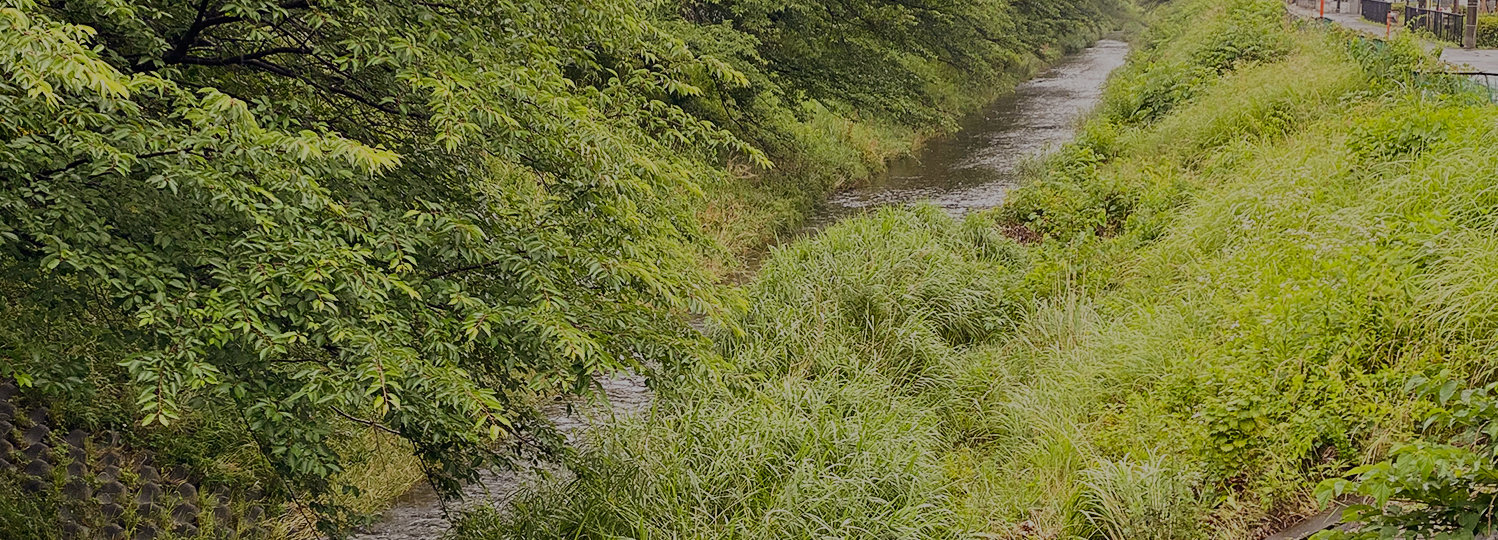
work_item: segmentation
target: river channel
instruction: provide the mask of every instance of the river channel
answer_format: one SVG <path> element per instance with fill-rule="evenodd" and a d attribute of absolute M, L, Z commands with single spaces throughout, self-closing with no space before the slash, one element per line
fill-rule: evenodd
<path fill-rule="evenodd" d="M 1065 58 L 1040 75 L 1017 86 L 1014 92 L 1002 97 L 983 110 L 964 119 L 955 134 L 930 141 L 916 155 L 891 162 L 886 172 L 867 184 L 835 194 L 809 222 L 814 228 L 828 225 L 857 212 L 881 206 L 930 202 L 956 216 L 1001 205 L 1008 191 L 1017 185 L 1020 165 L 1071 139 L 1082 116 L 1098 103 L 1108 74 L 1122 65 L 1129 47 L 1125 42 L 1106 39 Z"/>
<path fill-rule="evenodd" d="M 866 185 L 836 193 L 808 223 L 807 231 L 815 231 L 857 213 L 882 206 L 930 202 L 956 216 L 999 205 L 1017 183 L 1019 165 L 1071 139 L 1081 117 L 1099 102 L 1106 77 L 1123 63 L 1129 47 L 1121 41 L 1103 39 L 1088 48 L 1063 58 L 1042 74 L 1017 86 L 1015 91 L 964 120 L 955 134 L 930 141 L 917 155 L 892 162 L 885 173 Z M 426 483 L 419 483 L 401 497 L 380 521 L 353 537 L 360 540 L 422 540 L 436 538 L 449 528 L 446 512 L 474 505 L 506 505 L 525 486 L 542 476 L 532 472 L 485 473 L 479 482 L 466 488 L 463 500 L 445 506 Z M 564 434 L 574 440 L 590 425 L 641 412 L 649 407 L 649 392 L 642 377 L 631 375 L 601 381 L 608 403 L 555 408 L 550 416 Z"/>

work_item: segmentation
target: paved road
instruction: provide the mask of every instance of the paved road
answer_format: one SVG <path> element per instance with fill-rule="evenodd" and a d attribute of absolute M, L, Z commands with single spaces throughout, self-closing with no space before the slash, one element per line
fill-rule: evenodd
<path fill-rule="evenodd" d="M 1423 40 L 1423 44 L 1432 51 L 1440 50 L 1440 57 L 1443 61 L 1469 70 L 1490 73 L 1498 73 L 1498 49 L 1484 49 L 1466 50 L 1454 47 L 1447 47 L 1439 43 Z M 1326 18 L 1348 28 L 1383 38 L 1386 32 L 1385 26 L 1373 23 L 1362 18 L 1358 13 L 1326 13 Z M 1303 18 L 1317 18 L 1317 10 L 1291 4 L 1285 7 L 1291 14 Z M 1403 28 L 1396 26 L 1393 31 L 1397 33 L 1405 31 Z"/>
<path fill-rule="evenodd" d="M 1498 73 L 1498 50 L 1492 49 L 1481 49 L 1467 50 L 1456 48 L 1445 48 L 1440 56 L 1442 60 L 1455 65 L 1467 67 L 1473 70 L 1488 73 Z"/>

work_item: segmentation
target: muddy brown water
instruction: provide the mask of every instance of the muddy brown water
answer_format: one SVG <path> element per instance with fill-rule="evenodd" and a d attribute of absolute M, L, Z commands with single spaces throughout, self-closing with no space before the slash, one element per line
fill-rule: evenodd
<path fill-rule="evenodd" d="M 928 142 L 918 155 L 893 162 L 885 173 L 866 185 L 836 193 L 809 221 L 804 236 L 845 218 L 881 206 L 930 202 L 957 216 L 997 206 L 1017 183 L 1019 165 L 1071 139 L 1080 118 L 1098 102 L 1107 76 L 1122 64 L 1129 47 L 1121 41 L 1106 39 L 1063 59 L 1041 75 L 1017 86 L 1015 91 L 963 121 L 957 133 Z M 444 504 L 426 483 L 419 483 L 395 502 L 378 523 L 352 538 L 360 540 L 410 540 L 438 538 L 449 528 L 448 512 L 478 505 L 505 506 L 527 486 L 547 476 L 531 470 L 484 473 L 480 481 L 466 488 L 462 499 Z M 649 407 L 650 395 L 643 376 L 628 375 L 602 380 L 606 402 L 555 408 L 550 416 L 562 432 L 575 441 L 591 426 L 642 413 Z"/>

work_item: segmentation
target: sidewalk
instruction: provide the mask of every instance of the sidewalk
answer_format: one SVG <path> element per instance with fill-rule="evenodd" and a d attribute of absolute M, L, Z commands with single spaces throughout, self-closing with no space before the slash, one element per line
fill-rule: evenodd
<path fill-rule="evenodd" d="M 1425 47 L 1433 52 L 1439 50 L 1439 56 L 1442 61 L 1472 71 L 1498 74 L 1498 49 L 1481 49 L 1467 50 L 1456 47 L 1451 47 L 1425 40 L 1420 40 Z M 1370 34 L 1382 39 L 1385 35 L 1386 29 L 1384 25 L 1374 23 L 1363 18 L 1357 13 L 1335 13 L 1327 12 L 1324 17 L 1350 29 Z M 1317 18 L 1317 10 L 1291 4 L 1287 4 L 1285 9 L 1293 15 L 1301 18 L 1312 19 Z M 1400 25 L 1393 28 L 1396 34 L 1408 31 Z"/>
<path fill-rule="evenodd" d="M 1473 71 L 1488 73 L 1498 73 L 1498 50 L 1492 49 L 1480 49 L 1468 50 L 1457 48 L 1445 48 L 1439 58 L 1448 63 L 1469 68 Z"/>

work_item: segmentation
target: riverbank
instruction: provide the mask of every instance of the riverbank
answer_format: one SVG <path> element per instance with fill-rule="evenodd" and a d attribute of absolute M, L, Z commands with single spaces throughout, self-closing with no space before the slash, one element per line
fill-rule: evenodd
<path fill-rule="evenodd" d="M 915 155 L 897 161 L 871 183 L 841 191 L 817 212 L 796 236 L 805 237 L 854 214 L 874 210 L 873 206 L 911 204 L 932 196 L 942 195 L 953 204 L 943 210 L 953 215 L 992 207 L 1002 202 L 1003 193 L 1017 185 L 1021 164 L 1039 159 L 1042 153 L 1068 141 L 1083 115 L 1096 104 L 1108 74 L 1122 64 L 1129 47 L 1123 42 L 1105 39 L 1052 63 L 1051 67 L 1018 85 L 1013 91 L 961 121 L 961 132 L 933 139 Z M 432 538 L 445 529 L 444 509 L 429 488 L 419 485 L 398 500 L 381 521 L 355 537 L 362 540 Z M 620 380 L 603 381 L 609 399 L 603 410 L 583 406 L 551 416 L 569 436 L 578 435 L 589 424 L 627 419 L 648 409 L 649 390 L 636 377 L 633 384 L 617 384 Z M 485 505 L 504 508 L 522 487 L 535 481 L 534 475 L 505 474 L 483 475 L 480 481 L 464 489 L 466 499 L 452 506 L 468 508 Z"/>
<path fill-rule="evenodd" d="M 1317 506 L 1311 492 L 1319 481 L 1383 459 L 1394 444 L 1420 436 L 1415 422 L 1430 405 L 1405 389 L 1408 378 L 1445 370 L 1472 381 L 1488 381 L 1493 374 L 1492 227 L 1497 109 L 1452 81 L 1412 75 L 1431 59 L 1408 39 L 1382 47 L 1334 29 L 1291 22 L 1277 1 L 1235 0 L 1225 3 L 1190 1 L 1164 7 L 1077 141 L 1054 156 L 1000 209 L 955 221 L 934 208 L 890 209 L 848 220 L 775 252 L 748 289 L 749 311 L 715 333 L 716 356 L 661 383 L 663 399 L 647 417 L 599 432 L 600 445 L 576 459 L 577 481 L 526 497 L 510 513 L 480 512 L 463 523 L 463 538 L 671 537 L 678 538 L 967 538 L 1256 539 Z"/>
<path fill-rule="evenodd" d="M 347 531 L 423 476 L 438 493 L 457 495 L 486 469 L 566 449 L 549 408 L 588 396 L 601 377 L 691 361 L 706 344 L 691 322 L 729 317 L 743 300 L 723 278 L 776 232 L 789 230 L 832 190 L 864 179 L 1067 51 L 1079 48 L 1133 10 L 1118 0 L 1037 0 L 1014 6 L 999 0 L 924 5 L 873 1 L 803 4 L 750 0 L 673 3 L 604 1 L 151 4 L 132 0 L 106 11 L 69 3 L 21 2 L 0 13 L 5 32 L 0 127 L 15 143 L 0 159 L 9 174 L 0 195 L 0 377 L 17 385 L 17 403 L 50 413 L 51 447 L 62 449 L 61 434 L 117 432 L 124 455 L 180 472 L 188 485 L 239 494 L 302 537 Z M 112 507 L 118 495 L 99 497 L 92 490 L 116 473 L 68 468 L 36 444 L 49 436 L 13 431 L 0 451 L 0 514 L 30 523 L 14 530 L 60 531 L 73 525 L 143 537 L 178 528 L 217 537 L 234 526 L 205 507 Z M 163 488 L 147 473 L 120 479 L 131 494 Z"/>
<path fill-rule="evenodd" d="M 803 140 L 795 154 L 779 156 L 774 169 L 760 170 L 741 164 L 729 164 L 727 175 L 704 180 L 703 203 L 697 211 L 706 232 L 721 249 L 706 256 L 704 263 L 721 277 L 738 283 L 750 278 L 768 249 L 802 233 L 806 226 L 818 227 L 843 204 L 830 199 L 888 177 L 888 166 L 914 158 L 931 140 L 947 138 L 962 129 L 961 122 L 1012 93 L 1016 86 L 1037 76 L 1066 56 L 1078 52 L 1109 33 L 1138 31 L 1137 14 L 1124 10 L 1106 14 L 1106 18 L 1071 27 L 1068 35 L 1029 51 L 1016 52 L 993 82 L 956 89 L 957 103 L 940 122 L 915 125 L 892 124 L 890 119 L 856 113 L 836 113 L 842 106 L 813 105 L 810 117 L 791 129 Z"/>
<path fill-rule="evenodd" d="M 1121 63 L 1126 45 L 1110 40 L 1100 49 L 1094 47 L 1051 62 L 1053 66 L 1020 83 L 1020 95 L 1010 93 L 962 122 L 965 131 L 954 136 L 959 138 L 937 137 L 934 145 L 969 145 L 966 138 L 1005 137 L 1022 140 L 1022 151 L 1010 155 L 992 156 L 984 162 L 969 166 L 956 162 L 961 156 L 952 155 L 950 160 L 933 159 L 918 150 L 924 161 L 912 156 L 895 164 L 898 175 L 909 176 L 919 167 L 927 168 L 929 190 L 939 190 L 942 183 L 1001 192 L 1014 186 L 1020 161 L 1034 158 L 1036 152 L 1066 141 L 1080 117 L 1096 100 L 1106 74 Z M 444 509 L 431 490 L 419 484 L 393 502 L 396 507 L 384 513 L 382 519 L 355 538 L 370 539 L 425 538 L 445 530 Z M 454 505 L 463 508 L 486 504 L 505 504 L 532 476 L 508 473 L 485 476 L 464 492 L 466 500 Z M 555 419 L 578 429 L 584 416 L 615 418 L 631 415 L 629 411 L 599 411 L 581 407 Z M 877 175 L 876 185 L 843 191 L 830 205 L 838 207 L 841 199 L 888 190 L 888 175 Z M 634 402 L 649 390 L 635 384 L 628 393 L 613 391 L 615 385 L 606 383 L 611 408 L 619 401 Z M 820 209 L 810 220 L 824 226 L 860 208 Z M 979 209 L 1000 203 L 1001 198 L 983 197 L 968 201 L 969 208 Z M 970 172 L 962 179 L 941 177 L 949 169 L 965 169 Z M 884 197 L 884 203 L 914 202 L 918 197 Z"/>
<path fill-rule="evenodd" d="M 942 80 L 928 100 L 945 105 L 940 116 L 916 123 L 904 123 L 893 117 L 861 111 L 832 97 L 805 101 L 791 110 L 748 111 L 766 118 L 732 117 L 734 111 L 722 110 L 703 115 L 722 115 L 724 127 L 744 138 L 766 144 L 767 131 L 785 139 L 768 144 L 766 150 L 777 165 L 769 170 L 730 161 L 723 174 L 701 178 L 702 198 L 693 203 L 704 230 L 718 248 L 702 255 L 703 264 L 728 281 L 747 279 L 757 267 L 759 257 L 781 238 L 795 236 L 822 208 L 829 194 L 860 186 L 883 175 L 887 163 L 914 155 L 931 139 L 940 139 L 959 127 L 959 119 L 987 106 L 1064 58 L 1125 25 L 1135 25 L 1134 15 L 1125 10 L 1058 21 L 1046 31 L 1020 36 L 1014 47 L 1028 40 L 1033 48 L 1016 49 L 999 63 L 999 69 L 985 85 L 957 85 L 957 76 Z M 385 455 L 373 464 L 394 474 L 356 468 L 348 477 L 361 479 L 362 496 L 357 507 L 365 512 L 386 509 L 380 522 L 363 528 L 360 538 L 416 538 L 430 536 L 446 529 L 446 509 L 429 487 L 417 484 L 419 467 L 414 459 Z M 509 499 L 530 475 L 484 474 L 464 492 L 469 501 L 454 504 L 455 509 Z M 611 416 L 585 406 L 550 419 L 575 427 L 584 415 Z M 1052 131 L 1067 132 L 1076 119 L 1068 117 Z M 391 489 L 390 478 L 403 480 L 408 489 Z M 744 71 L 763 71 L 763 66 L 734 65 Z M 303 521 L 298 512 L 290 512 L 289 521 Z M 759 124 L 767 118 L 780 124 L 770 127 Z"/>

